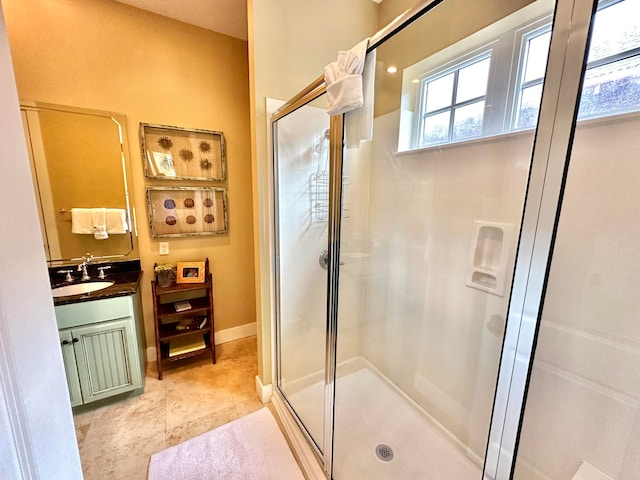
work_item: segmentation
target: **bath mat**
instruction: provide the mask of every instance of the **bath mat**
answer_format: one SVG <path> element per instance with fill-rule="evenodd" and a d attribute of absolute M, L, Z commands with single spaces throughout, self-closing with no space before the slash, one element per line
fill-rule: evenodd
<path fill-rule="evenodd" d="M 238 480 L 305 480 L 288 446 L 284 437 L 270 411 L 266 407 L 260 410 L 201 435 L 152 455 L 149 465 L 148 480 L 207 480 L 211 479 Z"/>

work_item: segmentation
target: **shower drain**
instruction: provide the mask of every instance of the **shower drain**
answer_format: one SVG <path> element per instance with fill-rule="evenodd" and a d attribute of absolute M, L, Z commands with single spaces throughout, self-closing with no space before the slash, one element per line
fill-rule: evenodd
<path fill-rule="evenodd" d="M 387 462 L 392 460 L 394 455 L 393 451 L 391 447 L 385 444 L 381 444 L 377 446 L 375 450 L 376 454 L 380 460 Z"/>

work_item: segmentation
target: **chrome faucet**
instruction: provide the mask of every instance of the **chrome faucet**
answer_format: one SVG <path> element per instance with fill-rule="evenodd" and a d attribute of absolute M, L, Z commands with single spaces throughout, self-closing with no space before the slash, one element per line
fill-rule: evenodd
<path fill-rule="evenodd" d="M 82 274 L 81 281 L 86 281 L 90 279 L 90 277 L 88 274 L 87 269 L 87 265 L 92 263 L 94 259 L 93 255 L 89 253 L 86 254 L 86 255 L 82 257 L 82 261 L 78 266 L 77 271 L 82 271 Z"/>

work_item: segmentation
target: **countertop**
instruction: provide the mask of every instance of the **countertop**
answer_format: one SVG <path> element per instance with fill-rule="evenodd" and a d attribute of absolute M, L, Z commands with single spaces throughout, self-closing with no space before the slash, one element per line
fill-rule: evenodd
<path fill-rule="evenodd" d="M 61 297 L 53 297 L 54 306 L 90 301 L 134 294 L 138 291 L 142 274 L 139 260 L 133 260 L 124 262 L 98 263 L 92 264 L 88 266 L 88 272 L 91 279 L 85 282 L 106 281 L 114 281 L 114 284 L 106 288 L 96 291 L 77 295 L 73 295 Z M 50 267 L 49 270 L 52 288 L 69 285 L 84 283 L 78 279 L 80 273 L 74 271 L 73 276 L 77 278 L 69 283 L 60 278 L 65 276 L 56 273 L 59 269 L 74 268 L 72 267 Z M 108 266 L 112 267 L 105 271 L 105 279 L 98 278 L 98 267 L 103 267 Z"/>

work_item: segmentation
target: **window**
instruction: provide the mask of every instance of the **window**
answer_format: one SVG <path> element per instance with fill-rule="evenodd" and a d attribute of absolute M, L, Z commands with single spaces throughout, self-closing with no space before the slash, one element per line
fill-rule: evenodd
<path fill-rule="evenodd" d="M 490 51 L 480 56 L 458 65 L 444 73 L 422 80 L 422 115 L 419 130 L 419 146 L 424 146 L 476 137 L 482 134 L 483 119 L 489 74 L 490 58 Z"/>
<path fill-rule="evenodd" d="M 534 128 L 537 122 L 551 37 L 551 17 L 546 15 L 514 28 L 491 40 L 490 47 L 485 43 L 484 52 L 467 53 L 439 68 L 434 66 L 420 80 L 417 96 L 418 114 L 414 126 L 416 133 L 411 144 L 405 143 L 401 131 L 399 149 L 419 148 L 512 131 Z M 601 0 L 594 22 L 578 119 L 591 118 L 640 110 L 640 4 L 640 0 Z M 407 71 L 419 68 L 417 63 Z M 510 84 L 507 89 L 504 78 Z"/>

